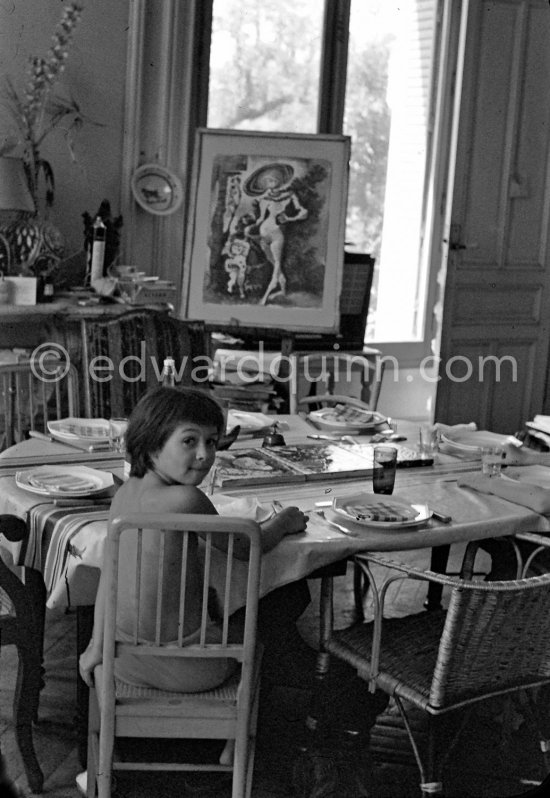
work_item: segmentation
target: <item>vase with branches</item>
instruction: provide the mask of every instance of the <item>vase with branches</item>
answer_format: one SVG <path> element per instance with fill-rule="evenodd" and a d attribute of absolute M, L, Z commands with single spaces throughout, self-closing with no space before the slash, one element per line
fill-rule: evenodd
<path fill-rule="evenodd" d="M 31 56 L 28 63 L 26 84 L 23 92 L 18 91 L 12 79 L 7 76 L 2 94 L 2 103 L 9 113 L 14 124 L 0 144 L 0 155 L 13 153 L 23 158 L 30 192 L 37 207 L 39 202 L 39 184 L 42 177 L 46 186 L 45 199 L 46 207 L 51 207 L 54 197 L 54 176 L 50 163 L 40 156 L 40 148 L 45 138 L 63 123 L 65 136 L 72 159 L 74 158 L 73 135 L 83 124 L 84 118 L 76 101 L 51 93 L 64 70 L 75 29 L 80 19 L 83 8 L 80 3 L 72 2 L 66 6 L 52 39 L 52 44 L 45 56 Z"/>
<path fill-rule="evenodd" d="M 0 157 L 7 155 L 22 158 L 29 190 L 35 204 L 35 214 L 19 219 L 3 232 L 11 246 L 12 271 L 18 269 L 24 273 L 39 274 L 51 273 L 63 255 L 63 243 L 59 231 L 47 221 L 54 198 L 55 182 L 53 169 L 49 161 L 41 155 L 43 141 L 56 130 L 62 130 L 72 162 L 76 160 L 74 149 L 74 134 L 89 120 L 84 115 L 75 99 L 54 93 L 54 88 L 64 71 L 74 33 L 84 8 L 80 2 L 70 2 L 65 7 L 52 39 L 52 43 L 45 56 L 30 56 L 23 90 L 19 90 L 10 76 L 6 77 L 0 96 L 0 101 L 11 117 L 11 126 L 0 138 Z"/>

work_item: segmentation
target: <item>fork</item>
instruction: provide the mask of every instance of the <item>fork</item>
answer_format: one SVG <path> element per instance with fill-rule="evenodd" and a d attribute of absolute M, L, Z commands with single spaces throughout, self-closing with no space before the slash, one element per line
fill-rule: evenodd
<path fill-rule="evenodd" d="M 337 528 L 341 532 L 346 535 L 350 537 L 356 537 L 359 535 L 357 533 L 338 523 L 328 518 L 323 510 L 315 510 L 315 514 L 321 518 L 328 524 Z"/>

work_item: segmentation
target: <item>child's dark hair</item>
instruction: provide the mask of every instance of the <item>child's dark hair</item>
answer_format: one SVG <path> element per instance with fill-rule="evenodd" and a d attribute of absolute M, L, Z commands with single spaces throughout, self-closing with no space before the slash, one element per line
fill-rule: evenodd
<path fill-rule="evenodd" d="M 215 427 L 220 435 L 224 429 L 224 419 L 222 411 L 217 402 L 205 392 L 197 389 L 160 387 L 147 392 L 139 401 L 130 416 L 126 436 L 126 448 L 131 465 L 130 476 L 143 477 L 152 467 L 151 457 L 161 450 L 167 440 L 178 426 L 186 422 Z"/>

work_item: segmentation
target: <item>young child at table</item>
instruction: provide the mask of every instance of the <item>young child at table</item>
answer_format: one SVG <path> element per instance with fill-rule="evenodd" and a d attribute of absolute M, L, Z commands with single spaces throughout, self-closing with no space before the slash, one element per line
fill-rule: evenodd
<path fill-rule="evenodd" d="M 214 463 L 217 445 L 224 430 L 224 417 L 217 402 L 200 390 L 159 387 L 149 392 L 139 401 L 130 417 L 126 435 L 126 447 L 130 462 L 130 479 L 115 493 L 110 512 L 110 519 L 137 512 L 217 514 L 216 508 L 199 487 Z M 193 661 L 161 657 L 127 658 L 121 661 L 116 677 L 131 684 L 152 686 L 172 691 L 195 692 L 210 689 L 222 683 L 236 666 L 233 660 L 221 659 Z M 286 587 L 267 597 L 267 606 L 259 611 L 259 635 L 271 636 L 270 619 L 276 617 L 276 625 L 281 626 L 286 607 L 286 622 L 292 624 L 310 602 L 305 581 L 303 586 L 297 583 L 297 595 L 290 586 L 290 600 L 280 601 Z M 287 507 L 262 524 L 264 551 L 271 550 L 285 535 L 304 531 L 309 518 L 296 507 Z M 93 685 L 93 668 L 102 661 L 102 629 L 105 603 L 104 580 L 100 579 L 94 614 L 94 628 L 90 644 L 80 658 L 79 672 L 88 686 Z M 202 590 L 201 573 L 196 546 L 190 545 L 188 559 L 188 583 L 192 592 L 190 606 L 195 598 L 196 612 L 185 631 L 190 639 L 199 628 Z M 118 636 L 132 629 L 133 609 L 129 598 L 132 575 L 122 567 L 119 576 Z M 176 548 L 178 532 L 173 532 L 166 542 L 167 563 L 170 561 L 170 544 Z M 167 617 L 167 623 L 177 629 L 177 607 L 173 607 L 173 618 Z M 147 543 L 152 553 L 159 545 L 158 538 Z M 212 640 L 218 639 L 219 629 L 212 624 Z M 120 559 L 121 565 L 132 560 L 123 555 Z M 237 628 L 239 619 L 237 612 L 233 617 Z"/>

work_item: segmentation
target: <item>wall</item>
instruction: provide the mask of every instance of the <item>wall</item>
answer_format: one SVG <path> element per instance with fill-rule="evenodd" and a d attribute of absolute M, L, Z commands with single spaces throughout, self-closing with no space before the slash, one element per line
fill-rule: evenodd
<path fill-rule="evenodd" d="M 129 0 L 88 0 L 84 5 L 80 22 L 76 28 L 65 71 L 53 92 L 74 97 L 86 118 L 92 122 L 86 122 L 75 138 L 75 162 L 71 157 L 60 128 L 47 138 L 41 148 L 41 155 L 51 162 L 56 180 L 55 201 L 51 219 L 66 237 L 66 253 L 71 254 L 82 248 L 83 226 L 81 215 L 84 211 L 94 214 L 102 199 L 109 198 L 114 216 L 120 214 L 120 192 Z M 0 4 L 0 80 L 9 75 L 19 89 L 24 89 L 27 61 L 30 56 L 45 56 L 66 3 L 58 0 L 19 0 Z M 3 107 L 0 112 L 0 136 L 4 136 L 10 123 L 8 115 Z"/>

